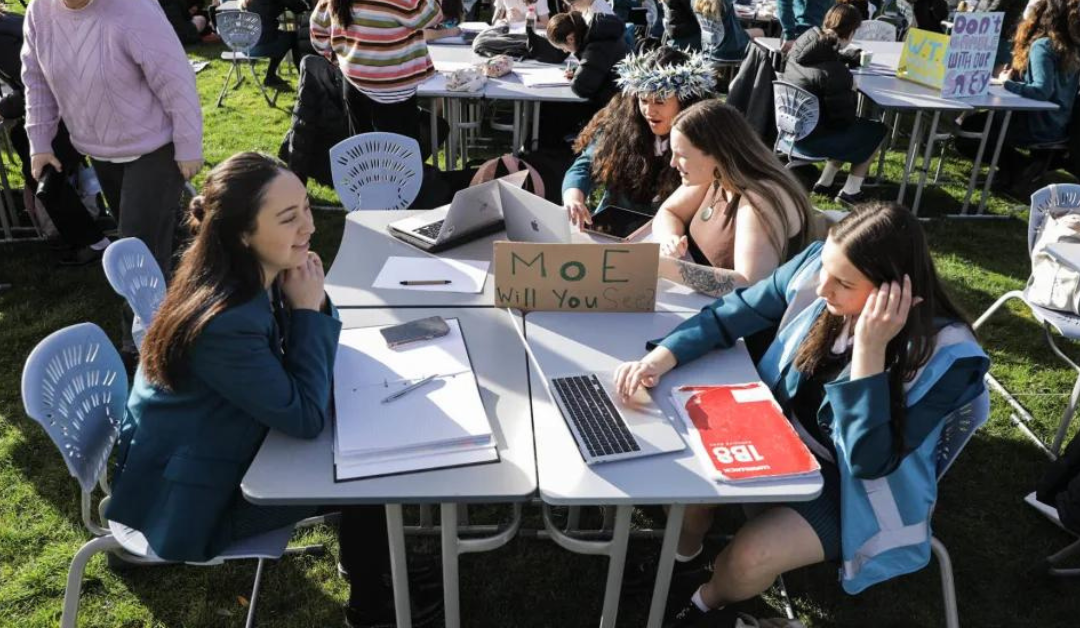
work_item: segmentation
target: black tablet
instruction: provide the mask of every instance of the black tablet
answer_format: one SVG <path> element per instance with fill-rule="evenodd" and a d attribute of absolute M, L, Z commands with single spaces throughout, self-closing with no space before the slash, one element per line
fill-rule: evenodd
<path fill-rule="evenodd" d="M 582 226 L 583 230 L 591 233 L 621 241 L 630 241 L 639 235 L 649 224 L 654 217 L 649 214 L 613 205 L 604 208 L 592 216 L 592 225 L 586 224 Z"/>

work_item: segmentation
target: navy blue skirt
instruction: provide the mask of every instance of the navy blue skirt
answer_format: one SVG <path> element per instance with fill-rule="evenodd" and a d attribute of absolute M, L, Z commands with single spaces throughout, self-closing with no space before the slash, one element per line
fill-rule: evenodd
<path fill-rule="evenodd" d="M 842 129 L 819 127 L 808 136 L 795 144 L 797 150 L 805 155 L 836 160 L 844 163 L 859 164 L 870 159 L 885 137 L 886 127 L 880 122 L 863 118 L 856 118 L 851 124 Z"/>

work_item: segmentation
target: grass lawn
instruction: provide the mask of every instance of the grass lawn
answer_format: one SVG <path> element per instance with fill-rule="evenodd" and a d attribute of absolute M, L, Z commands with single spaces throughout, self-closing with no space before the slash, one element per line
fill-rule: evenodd
<path fill-rule="evenodd" d="M 0 627 L 44 627 L 58 624 L 68 564 L 77 548 L 89 538 L 80 523 L 78 490 L 44 432 L 24 415 L 19 390 L 22 365 L 30 349 L 52 330 L 91 320 L 119 339 L 118 299 L 110 290 L 99 266 L 58 270 L 43 243 L 0 246 L 0 281 L 15 285 L 0 293 L 0 456 Z M 1006 404 L 995 396 L 991 421 L 976 437 L 943 482 L 934 529 L 953 555 L 961 619 L 966 626 L 1076 626 L 1080 612 L 1080 582 L 1046 580 L 1034 570 L 1040 559 L 1071 540 L 1022 504 L 1021 498 L 1032 489 L 1046 458 L 1009 423 Z M 569 554 L 547 541 L 519 537 L 502 550 L 461 559 L 463 625 L 481 627 L 583 627 L 597 624 L 607 559 Z M 83 588 L 80 626 L 121 627 L 241 626 L 255 563 L 209 568 L 178 566 L 111 571 L 100 556 L 90 563 Z M 1025 212 L 1013 219 L 968 221 L 936 220 L 925 224 L 940 272 L 967 311 L 976 316 L 1005 291 L 1022 287 L 1028 275 Z M 841 592 L 834 566 L 820 566 L 793 573 L 786 580 L 801 619 L 809 626 L 936 626 L 943 625 L 937 565 L 873 588 L 854 598 Z M 327 556 L 290 558 L 268 568 L 257 619 L 264 628 L 341 626 L 341 610 L 348 589 L 335 570 L 336 541 L 331 529 L 314 529 L 297 541 L 327 543 Z M 1071 387 L 1072 376 L 1053 359 L 1031 317 L 1014 306 L 981 335 L 994 360 L 994 373 L 1041 418 L 1036 431 L 1049 438 Z M 205 153 L 209 167 L 238 151 L 255 149 L 274 153 L 288 126 L 292 95 L 283 95 L 277 109 L 268 108 L 250 82 L 229 96 L 225 108 L 213 107 L 226 69 L 213 47 L 191 53 L 214 61 L 198 77 L 206 125 Z M 920 215 L 931 216 L 958 211 L 964 187 L 961 183 L 928 186 Z M 341 235 L 343 213 L 318 212 L 314 248 L 331 264 Z M 648 609 L 647 595 L 623 598 L 619 626 L 642 626 Z M 506 515 L 505 508 L 476 508 L 474 521 L 493 522 Z M 898 182 L 903 156 L 895 151 L 888 156 L 886 179 Z M 949 159 L 944 178 L 966 182 L 965 163 Z M 662 514 L 646 510 L 634 519 L 637 526 L 662 526 Z M 312 186 L 312 198 L 319 204 L 337 203 L 332 189 Z M 659 551 L 657 542 L 634 541 L 630 556 Z M 1000 216 L 1019 203 L 994 197 L 989 209 Z M 895 198 L 895 187 L 885 186 L 870 191 L 881 198 Z M 760 615 L 780 614 L 759 600 L 751 608 Z M 438 551 L 429 540 L 413 538 L 418 551 Z M 725 516 L 730 532 L 738 516 Z M 530 509 L 530 523 L 537 525 L 536 509 Z"/>

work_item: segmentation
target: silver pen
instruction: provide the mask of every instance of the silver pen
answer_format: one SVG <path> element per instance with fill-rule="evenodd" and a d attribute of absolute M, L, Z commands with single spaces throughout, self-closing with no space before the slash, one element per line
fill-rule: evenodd
<path fill-rule="evenodd" d="M 439 374 L 433 374 L 413 383 L 398 391 L 382 399 L 381 403 L 385 404 L 401 397 L 427 383 L 430 382 L 439 377 Z"/>

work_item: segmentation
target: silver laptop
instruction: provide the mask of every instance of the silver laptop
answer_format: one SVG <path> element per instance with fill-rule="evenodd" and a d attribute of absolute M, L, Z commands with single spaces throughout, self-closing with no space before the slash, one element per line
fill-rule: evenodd
<path fill-rule="evenodd" d="M 571 243 L 571 234 L 569 216 L 564 208 L 530 192 L 514 185 L 504 185 L 499 187 L 502 210 L 508 239 L 517 242 L 554 243 Z"/>
<path fill-rule="evenodd" d="M 575 373 L 553 377 L 548 381 L 549 389 L 578 445 L 580 453 L 589 465 L 682 451 L 687 446 L 669 419 L 643 388 L 631 399 L 624 402 L 614 390 L 613 373 Z"/>
<path fill-rule="evenodd" d="M 388 229 L 392 235 L 428 252 L 436 252 L 453 247 L 501 230 L 503 222 L 499 189 L 501 185 L 499 180 L 493 180 L 485 183 L 460 190 L 454 196 L 450 204 L 389 224 Z"/>

